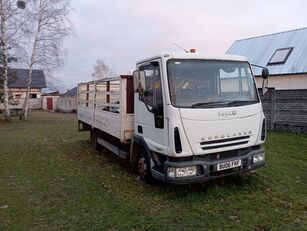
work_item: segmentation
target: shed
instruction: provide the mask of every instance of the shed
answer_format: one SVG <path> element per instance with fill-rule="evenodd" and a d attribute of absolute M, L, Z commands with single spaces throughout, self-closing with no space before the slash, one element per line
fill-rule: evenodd
<path fill-rule="evenodd" d="M 307 27 L 293 30 L 249 38 L 235 41 L 226 53 L 233 55 L 239 55 L 246 56 L 250 62 L 250 63 L 267 67 L 270 73 L 269 82 L 269 87 L 278 90 L 307 89 Z M 255 75 L 258 88 L 261 88 L 262 81 L 260 68 L 252 68 Z"/>
<path fill-rule="evenodd" d="M 46 93 L 42 95 L 43 103 L 43 110 L 56 110 L 57 108 L 57 103 L 60 96 L 59 91 L 55 91 L 55 92 Z"/>
<path fill-rule="evenodd" d="M 77 108 L 77 87 L 75 87 L 63 94 L 61 94 L 58 100 L 57 109 L 58 111 L 68 113 L 76 112 Z"/>

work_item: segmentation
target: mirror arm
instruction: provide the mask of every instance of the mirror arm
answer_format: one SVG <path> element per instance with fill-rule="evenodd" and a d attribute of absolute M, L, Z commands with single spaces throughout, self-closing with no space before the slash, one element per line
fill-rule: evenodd
<path fill-rule="evenodd" d="M 254 64 L 251 64 L 251 66 L 259 67 L 260 68 L 265 69 L 269 69 L 266 67 Z"/>
<path fill-rule="evenodd" d="M 268 78 L 269 74 L 269 71 L 267 67 L 264 67 L 259 65 L 251 64 L 251 66 L 258 67 L 258 68 L 262 68 L 262 76 L 264 79 Z"/>

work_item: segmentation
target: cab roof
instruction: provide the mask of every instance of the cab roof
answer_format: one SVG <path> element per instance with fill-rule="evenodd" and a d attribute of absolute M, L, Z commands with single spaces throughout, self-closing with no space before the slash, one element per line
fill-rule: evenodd
<path fill-rule="evenodd" d="M 193 53 L 163 53 L 165 54 L 161 54 L 144 59 L 141 60 L 136 63 L 139 64 L 155 59 L 160 59 L 158 58 L 165 59 L 197 59 L 214 60 L 218 60 L 237 61 L 248 61 L 246 57 L 242 56 L 235 55 L 219 54 L 211 54 Z"/>

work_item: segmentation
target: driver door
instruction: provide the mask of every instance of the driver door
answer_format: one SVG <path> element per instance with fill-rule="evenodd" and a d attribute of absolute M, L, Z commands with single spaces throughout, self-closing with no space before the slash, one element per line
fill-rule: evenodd
<path fill-rule="evenodd" d="M 143 136 L 148 146 L 152 151 L 164 154 L 167 154 L 168 145 L 167 122 L 166 124 L 165 114 L 164 99 L 162 91 L 161 70 L 161 60 L 156 60 L 148 63 L 142 64 L 138 69 L 145 72 L 145 87 L 143 97 L 136 93 L 135 98 L 135 133 L 139 135 L 139 136 Z"/>

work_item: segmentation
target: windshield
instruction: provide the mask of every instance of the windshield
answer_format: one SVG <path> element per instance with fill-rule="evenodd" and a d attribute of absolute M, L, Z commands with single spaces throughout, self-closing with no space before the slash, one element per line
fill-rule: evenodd
<path fill-rule="evenodd" d="M 168 75 L 171 101 L 173 105 L 177 107 L 196 108 L 229 107 L 239 106 L 251 104 L 259 102 L 255 86 L 254 80 L 252 76 L 249 64 L 247 62 L 231 61 L 201 60 L 182 60 L 177 59 L 168 61 Z"/>

